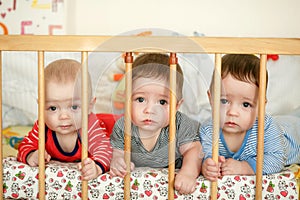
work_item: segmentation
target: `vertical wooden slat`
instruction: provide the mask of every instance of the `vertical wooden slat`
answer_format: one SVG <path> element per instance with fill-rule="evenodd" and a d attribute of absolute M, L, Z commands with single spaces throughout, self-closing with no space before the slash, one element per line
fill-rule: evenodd
<path fill-rule="evenodd" d="M 83 162 L 88 156 L 88 103 L 89 105 L 88 96 L 88 52 L 81 52 L 81 61 L 82 65 L 81 74 L 81 88 L 82 108 L 82 130 L 81 134 L 82 150 L 81 154 L 82 164 L 83 166 Z M 82 199 L 87 200 L 88 198 L 88 181 L 86 180 L 82 180 Z"/>
<path fill-rule="evenodd" d="M 259 89 L 259 94 L 258 121 L 258 126 L 257 147 L 257 155 L 256 176 L 256 194 L 255 199 L 257 200 L 261 200 L 262 198 L 262 187 L 263 165 L 264 145 L 264 126 L 265 110 L 266 90 L 266 71 L 267 55 L 261 55 L 260 58 L 260 68 Z"/>
<path fill-rule="evenodd" d="M 219 148 L 219 139 L 220 119 L 220 104 L 221 84 L 221 54 L 215 54 L 215 64 L 213 90 L 213 125 L 212 152 L 212 158 L 218 165 L 218 160 L 219 152 L 218 154 Z M 211 182 L 211 198 L 212 200 L 216 200 L 218 191 L 217 192 L 218 181 L 213 181 L 215 182 Z"/>
<path fill-rule="evenodd" d="M 42 51 L 38 51 L 38 116 L 39 136 L 38 148 L 39 158 L 39 199 L 44 200 L 45 198 L 45 147 L 45 122 L 44 118 L 45 98 L 45 94 L 44 63 L 44 52 Z"/>
<path fill-rule="evenodd" d="M 169 155 L 169 165 L 168 169 L 169 173 L 168 180 L 169 181 L 168 186 L 168 198 L 169 200 L 173 200 L 174 198 L 174 192 L 175 168 L 175 142 L 176 126 L 175 122 L 176 110 L 176 69 L 178 61 L 176 55 L 176 53 L 170 53 L 170 58 L 169 62 L 170 66 L 170 102 L 169 123 L 169 132 L 170 130 L 169 137 L 169 148 L 168 153 L 169 151 L 168 157 Z"/>
<path fill-rule="evenodd" d="M 1 173 L 0 182 L 0 197 L 2 200 L 3 194 L 3 175 L 2 177 L 3 171 L 3 166 L 2 162 L 3 158 L 3 141 L 2 136 L 3 138 L 2 129 L 2 51 L 0 51 L 0 114 L 0 134 L 1 132 L 0 141 L 0 146 L 1 144 L 0 151 L 0 158 L 1 162 L 0 167 L 0 175 Z"/>
<path fill-rule="evenodd" d="M 125 70 L 126 74 L 125 79 L 125 94 L 126 98 L 125 105 L 125 123 L 124 144 L 124 157 L 126 165 L 126 169 L 127 173 L 125 177 L 124 178 L 124 199 L 126 200 L 130 200 L 130 179 L 131 175 L 130 171 L 131 161 L 131 108 L 132 82 L 132 69 L 133 57 L 131 52 L 126 52 L 124 60 L 125 60 L 126 69 Z"/>

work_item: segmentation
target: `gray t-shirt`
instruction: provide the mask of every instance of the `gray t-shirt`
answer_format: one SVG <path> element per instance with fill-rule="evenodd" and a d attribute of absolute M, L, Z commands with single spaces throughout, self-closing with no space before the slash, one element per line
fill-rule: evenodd
<path fill-rule="evenodd" d="M 131 139 L 131 160 L 135 165 L 137 167 L 151 167 L 155 168 L 166 167 L 168 166 L 168 154 L 169 132 L 169 126 L 162 128 L 161 132 L 159 136 L 155 145 L 151 151 L 146 150 L 143 145 L 139 137 L 138 131 L 138 127 L 132 124 L 131 127 L 132 132 Z M 199 124 L 197 121 L 193 120 L 181 112 L 176 112 L 176 139 L 175 152 L 176 168 L 181 168 L 181 163 L 180 161 L 182 157 L 179 150 L 179 146 L 196 141 L 200 141 L 199 134 L 198 135 Z M 110 137 L 111 139 L 111 144 L 113 148 L 124 150 L 124 116 L 116 122 L 114 126 L 113 131 Z"/>

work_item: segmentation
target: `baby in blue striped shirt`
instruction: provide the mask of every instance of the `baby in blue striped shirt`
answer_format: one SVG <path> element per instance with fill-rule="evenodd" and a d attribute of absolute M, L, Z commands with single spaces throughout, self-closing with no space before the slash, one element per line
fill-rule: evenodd
<path fill-rule="evenodd" d="M 203 160 L 202 173 L 208 180 L 215 181 L 220 176 L 236 174 L 243 175 L 254 175 L 256 172 L 257 150 L 258 120 L 258 101 L 259 79 L 260 60 L 256 55 L 236 54 L 229 54 L 222 57 L 221 82 L 220 115 L 219 152 L 218 164 L 212 160 L 212 142 L 213 124 L 211 118 L 200 126 L 200 138 L 205 156 Z M 287 165 L 300 162 L 300 117 L 285 116 L 281 117 L 272 117 L 266 113 L 264 128 L 264 153 L 263 174 L 269 174 L 279 172 Z M 213 101 L 213 78 L 208 93 L 211 106 Z M 213 76 L 220 75 L 215 72 Z"/>

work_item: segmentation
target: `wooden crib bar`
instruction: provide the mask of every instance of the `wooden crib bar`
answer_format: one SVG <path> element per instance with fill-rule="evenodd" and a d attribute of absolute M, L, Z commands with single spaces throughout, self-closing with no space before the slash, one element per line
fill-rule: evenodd
<path fill-rule="evenodd" d="M 88 52 L 84 51 L 85 52 L 81 52 L 81 61 L 82 65 L 81 76 L 81 88 L 82 108 L 82 134 L 81 132 L 82 154 L 81 156 L 82 160 L 82 166 L 83 164 L 83 160 L 87 158 L 88 156 L 88 111 L 89 103 L 90 103 L 88 99 Z M 82 199 L 88 199 L 88 181 L 84 180 L 82 180 Z"/>
<path fill-rule="evenodd" d="M 170 58 L 169 62 L 170 66 L 170 102 L 169 123 L 169 142 L 168 155 L 169 159 L 168 176 L 168 199 L 172 200 L 173 198 L 174 200 L 174 190 L 175 170 L 175 156 L 176 136 L 175 138 L 176 132 L 176 126 L 175 122 L 176 110 L 176 103 L 177 105 L 176 96 L 176 70 L 178 62 L 178 60 L 175 53 L 170 53 Z"/>
<path fill-rule="evenodd" d="M 1 112 L 0 119 L 0 134 L 1 132 L 0 143 L 1 147 L 0 150 L 0 160 L 1 158 L 0 171 L 1 177 L 4 177 L 2 176 L 3 172 L 3 167 L 2 163 L 3 157 L 3 150 L 2 146 L 3 142 L 2 127 L 2 51 L 0 51 L 0 92 L 1 90 L 0 97 L 0 114 Z M 3 182 L 3 178 L 0 178 L 0 197 L 2 200 L 3 194 L 3 186 L 2 188 Z"/>
<path fill-rule="evenodd" d="M 264 148 L 264 123 L 265 113 L 266 93 L 266 74 L 267 54 L 266 56 L 265 54 L 260 56 L 260 64 L 259 91 L 259 97 L 258 101 L 259 105 L 258 110 L 258 128 L 257 145 L 258 149 L 257 150 L 257 154 L 256 173 L 256 199 L 262 199 L 262 184 L 263 168 Z"/>
<path fill-rule="evenodd" d="M 219 146 L 219 140 L 220 114 L 219 109 L 220 111 L 220 106 L 221 86 L 221 54 L 215 54 L 215 60 L 214 81 L 213 85 L 214 85 L 213 91 L 214 95 L 213 100 L 213 107 L 216 109 L 213 109 L 213 135 L 212 142 L 213 140 L 212 158 L 217 164 L 218 162 L 218 158 L 219 152 L 218 154 Z M 212 200 L 215 200 L 217 196 L 217 189 L 218 183 L 219 182 L 215 181 L 211 183 L 211 194 Z"/>
<path fill-rule="evenodd" d="M 39 134 L 39 138 L 38 142 L 39 148 L 38 154 L 39 158 L 38 164 L 39 162 L 39 199 L 44 200 L 45 198 L 45 168 L 45 121 L 44 117 L 45 99 L 45 92 L 44 71 L 44 52 L 39 50 L 38 55 L 38 106 L 38 116 Z"/>
<path fill-rule="evenodd" d="M 126 169 L 127 173 L 124 179 L 124 199 L 130 199 L 130 184 L 131 172 L 130 174 L 131 168 L 130 170 L 131 164 L 131 104 L 132 84 L 132 69 L 133 57 L 131 52 L 126 52 L 125 58 L 124 59 L 126 66 L 125 73 L 126 71 L 125 93 L 126 97 L 125 106 L 125 124 L 124 145 L 124 149 L 125 157 Z"/>

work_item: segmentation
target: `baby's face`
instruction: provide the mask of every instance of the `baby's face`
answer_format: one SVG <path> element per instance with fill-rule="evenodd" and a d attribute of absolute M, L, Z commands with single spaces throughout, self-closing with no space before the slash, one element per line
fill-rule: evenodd
<path fill-rule="evenodd" d="M 220 107 L 220 116 L 221 118 L 220 125 L 225 133 L 227 132 L 232 133 L 243 133 L 252 127 L 255 121 L 257 116 L 258 92 L 258 87 L 253 83 L 249 83 L 238 80 L 234 78 L 229 74 L 222 80 L 221 98 Z"/>
<path fill-rule="evenodd" d="M 160 132 L 161 128 L 166 127 L 169 123 L 169 114 L 170 92 L 168 88 L 168 85 L 165 80 L 152 79 L 148 78 L 138 78 L 133 82 L 132 87 L 132 120 L 135 125 L 139 127 L 140 132 L 143 131 L 149 131 L 149 133 L 156 133 Z"/>
<path fill-rule="evenodd" d="M 53 130 L 58 134 L 68 134 L 76 132 L 77 130 L 81 128 L 81 102 L 79 94 L 74 93 L 74 83 L 70 82 L 66 83 L 57 83 L 53 81 L 49 81 L 46 85 L 46 90 L 45 113 L 45 122 L 48 127 Z"/>

